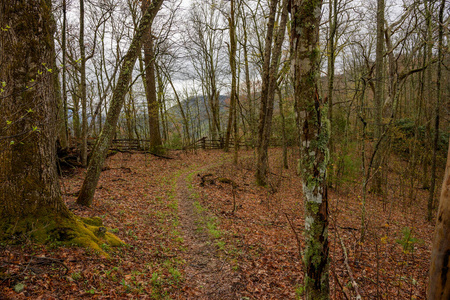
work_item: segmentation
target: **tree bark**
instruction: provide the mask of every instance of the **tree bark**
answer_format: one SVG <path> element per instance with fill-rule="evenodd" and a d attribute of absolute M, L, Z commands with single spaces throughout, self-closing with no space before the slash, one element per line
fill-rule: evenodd
<path fill-rule="evenodd" d="M 233 121 L 235 121 L 237 116 L 236 101 L 236 96 L 237 92 L 236 87 L 237 87 L 236 76 L 236 59 L 237 43 L 235 15 L 235 0 L 230 0 L 230 16 L 228 20 L 229 26 L 230 44 L 229 59 L 232 79 L 231 86 L 230 104 L 228 122 L 226 134 L 224 150 L 228 153 L 231 133 L 232 131 Z M 237 142 L 237 137 L 235 137 L 235 145 Z M 234 163 L 237 164 L 237 162 Z"/>
<path fill-rule="evenodd" d="M 333 120 L 333 110 L 334 92 L 333 94 L 334 86 L 335 69 L 336 51 L 336 41 L 338 0 L 329 0 L 329 32 L 328 47 L 329 51 L 328 62 L 328 104 L 329 108 L 328 115 L 330 122 L 330 133 L 329 148 L 332 155 L 334 153 L 333 134 L 334 121 Z M 332 171 L 329 177 L 329 186 L 332 186 L 332 182 L 335 176 Z M 333 156 L 331 159 L 334 160 Z"/>
<path fill-rule="evenodd" d="M 437 100 L 435 105 L 434 124 L 433 149 L 433 153 L 431 171 L 431 180 L 428 202 L 428 220 L 430 221 L 432 217 L 432 213 L 434 206 L 434 195 L 436 183 L 436 170 L 439 134 L 440 113 L 441 105 L 441 100 L 442 96 L 441 91 L 441 78 L 442 72 L 443 54 L 442 50 L 443 46 L 443 17 L 445 4 L 445 0 L 442 0 L 441 3 L 439 13 L 438 46 L 438 62 L 437 71 L 436 86 Z"/>
<path fill-rule="evenodd" d="M 266 178 L 268 166 L 268 149 L 271 133 L 271 129 L 275 92 L 277 83 L 279 60 L 281 53 L 281 49 L 286 28 L 288 9 L 288 0 L 283 0 L 282 8 L 281 21 L 277 31 L 275 43 L 272 52 L 272 43 L 275 14 L 275 10 L 278 1 L 270 2 L 274 7 L 271 6 L 271 15 L 269 15 L 268 31 L 266 38 L 265 52 L 263 70 L 260 111 L 260 115 L 258 131 L 258 147 L 257 156 L 256 179 L 258 185 L 266 185 L 267 178 Z"/>
<path fill-rule="evenodd" d="M 62 38 L 62 75 L 62 97 L 64 125 L 66 141 L 66 146 L 70 145 L 69 139 L 68 116 L 67 100 L 66 75 L 67 70 L 66 67 L 66 50 L 67 46 L 66 37 L 67 25 L 66 27 L 67 19 L 66 15 L 67 5 L 66 0 L 63 0 L 63 15 Z"/>
<path fill-rule="evenodd" d="M 269 85 L 270 67 L 270 61 L 272 50 L 272 44 L 274 25 L 275 21 L 276 7 L 279 0 L 271 0 L 270 5 L 265 42 L 264 54 L 262 72 L 262 81 L 260 106 L 258 130 L 257 153 L 256 180 L 258 185 L 266 185 L 267 159 L 264 155 L 264 152 L 261 152 L 262 142 L 264 132 L 265 118 L 267 103 L 267 97 Z"/>
<path fill-rule="evenodd" d="M 79 35 L 80 59 L 80 96 L 82 113 L 81 132 L 81 164 L 86 167 L 87 163 L 87 102 L 86 79 L 86 60 L 84 40 L 84 0 L 80 0 L 80 30 Z"/>
<path fill-rule="evenodd" d="M 294 80 L 295 103 L 300 140 L 300 153 L 299 168 L 302 178 L 303 191 L 305 202 L 305 251 L 303 257 L 306 272 L 304 281 L 305 293 L 305 299 L 317 300 L 322 299 L 329 299 L 329 259 L 328 230 L 328 201 L 327 196 L 326 173 L 329 154 L 328 148 L 329 132 L 329 124 L 327 108 L 327 103 L 320 98 L 318 92 L 318 85 L 320 74 L 319 28 L 322 2 L 321 0 L 292 0 L 291 5 L 292 26 L 291 33 L 291 68 Z"/>
<path fill-rule="evenodd" d="M 143 36 L 150 27 L 155 16 L 162 4 L 163 0 L 155 0 L 148 8 L 141 20 L 127 53 L 124 58 L 117 83 L 114 89 L 113 95 L 104 125 L 93 151 L 88 167 L 86 176 L 79 195 L 77 199 L 77 203 L 86 206 L 91 206 L 95 191 L 100 175 L 102 167 L 115 132 L 118 120 L 128 88 L 134 65 L 140 50 Z"/>
<path fill-rule="evenodd" d="M 376 77 L 375 86 L 374 104 L 375 118 L 375 131 L 374 129 L 375 144 L 380 139 L 383 132 L 382 112 L 384 88 L 384 65 L 383 61 L 384 57 L 384 8 L 385 10 L 384 0 L 377 0 L 377 35 L 376 50 L 375 73 Z M 380 195 L 382 191 L 382 182 L 381 159 L 382 151 L 378 151 L 375 157 L 374 166 L 375 170 L 374 175 L 374 181 L 372 187 L 372 191 Z"/>
<path fill-rule="evenodd" d="M 49 240 L 90 247 L 106 255 L 98 245 L 105 243 L 112 245 L 118 245 L 122 243 L 110 233 L 106 233 L 104 239 L 97 238 L 92 227 L 88 228 L 70 212 L 64 203 L 61 196 L 56 167 L 57 111 L 57 101 L 55 93 L 55 80 L 52 67 L 55 59 L 52 42 L 55 25 L 51 16 L 52 12 L 50 0 L 31 1 L 19 0 L 11 2 L 0 2 L 0 23 L 3 29 L 0 35 L 0 80 L 3 88 L 0 99 L 0 120 L 8 126 L 0 128 L 0 240 L 5 240 L 10 243 L 21 241 L 22 235 L 33 238 L 37 242 L 45 243 Z"/>
<path fill-rule="evenodd" d="M 441 192 L 439 208 L 436 223 L 431 258 L 430 272 L 427 293 L 427 300 L 443 300 L 450 299 L 450 145 L 449 147 L 446 168 Z"/>
<path fill-rule="evenodd" d="M 255 108 L 254 101 L 252 98 L 251 90 L 250 71 L 249 67 L 248 42 L 247 26 L 246 21 L 246 17 L 243 11 L 241 13 L 242 22 L 243 38 L 243 46 L 242 44 L 244 58 L 244 62 L 245 82 L 247 99 L 246 100 L 248 104 L 249 108 L 249 113 L 248 120 L 250 139 L 253 148 L 255 144 L 255 138 L 257 134 L 256 130 L 257 126 L 256 127 Z M 248 131 L 243 131 L 246 132 Z"/>
<path fill-rule="evenodd" d="M 153 36 L 152 36 L 151 27 L 144 36 L 143 46 L 144 50 L 145 74 L 147 103 L 148 109 L 149 125 L 149 129 L 150 151 L 156 153 L 162 154 L 163 151 L 159 120 L 159 107 L 157 99 L 157 95 L 155 75 L 155 62 L 156 56 L 155 56 Z M 149 5 L 149 0 L 142 0 L 142 11 L 145 12 Z"/>
<path fill-rule="evenodd" d="M 51 68 L 54 63 L 54 53 L 52 48 L 54 24 L 51 17 L 51 7 L 45 2 L 14 1 L 13 3 L 2 2 L 0 6 L 0 24 L 12 27 L 0 34 L 0 81 L 6 83 L 0 99 L 0 118 L 4 124 L 10 124 L 0 130 L 0 136 L 7 137 L 1 140 L 0 165 L 0 218 L 4 224 L 30 216 L 50 213 L 60 217 L 69 217 L 70 213 L 61 198 L 56 168 L 57 109 L 54 80 Z"/>

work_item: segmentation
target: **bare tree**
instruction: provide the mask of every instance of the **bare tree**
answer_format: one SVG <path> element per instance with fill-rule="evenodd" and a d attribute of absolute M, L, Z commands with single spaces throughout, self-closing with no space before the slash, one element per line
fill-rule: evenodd
<path fill-rule="evenodd" d="M 270 10 L 266 36 L 265 48 L 262 77 L 261 99 L 258 132 L 258 148 L 257 157 L 256 180 L 259 185 L 264 185 L 268 182 L 266 177 L 268 168 L 268 148 L 270 140 L 273 112 L 275 92 L 277 87 L 278 72 L 279 66 L 279 61 L 287 23 L 288 5 L 288 1 L 282 1 L 281 21 L 276 32 L 274 45 L 272 49 L 272 43 L 275 20 L 275 16 L 278 0 L 274 0 L 270 2 Z"/>
<path fill-rule="evenodd" d="M 100 175 L 102 166 L 106 157 L 107 152 L 111 144 L 119 116 L 128 88 L 133 68 L 140 50 L 143 36 L 150 27 L 155 16 L 162 4 L 163 0 L 155 0 L 148 8 L 141 20 L 127 53 L 124 58 L 119 77 L 113 93 L 113 96 L 104 126 L 92 153 L 92 157 L 89 163 L 86 176 L 77 200 L 78 204 L 89 206 L 92 204 L 95 191 Z"/>
<path fill-rule="evenodd" d="M 294 78 L 294 86 L 297 116 L 297 123 L 300 136 L 300 163 L 299 168 L 302 178 L 303 192 L 305 200 L 305 249 L 303 257 L 306 272 L 304 281 L 305 293 L 305 299 L 329 299 L 329 273 L 328 216 L 328 206 L 326 178 L 326 174 L 328 159 L 329 120 L 328 119 L 327 104 L 319 95 L 318 83 L 319 79 L 319 61 L 320 57 L 319 42 L 319 30 L 322 1 L 294 0 L 291 4 L 292 23 L 291 28 L 291 45 L 292 63 L 291 68 Z"/>
<path fill-rule="evenodd" d="M 162 152 L 162 142 L 160 130 L 159 117 L 159 107 L 157 99 L 156 81 L 155 74 L 155 58 L 156 60 L 154 41 L 151 30 L 150 29 L 144 38 L 143 46 L 144 50 L 145 76 L 146 85 L 145 83 L 148 110 L 150 151 L 157 153 Z M 144 13 L 149 5 L 149 0 L 142 0 L 142 10 Z"/>

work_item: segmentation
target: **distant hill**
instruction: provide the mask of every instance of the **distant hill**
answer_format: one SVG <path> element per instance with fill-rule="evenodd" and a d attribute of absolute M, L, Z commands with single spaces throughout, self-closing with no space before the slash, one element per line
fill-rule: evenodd
<path fill-rule="evenodd" d="M 208 99 L 202 96 L 194 96 L 180 102 L 185 113 L 188 117 L 196 119 L 200 117 L 200 122 L 207 121 L 208 117 L 207 110 L 206 106 L 210 110 Z M 228 111 L 229 101 L 229 96 L 221 95 L 219 97 L 219 108 L 221 119 Z M 180 109 L 178 104 L 168 109 L 168 113 L 176 119 L 181 118 L 181 114 Z"/>

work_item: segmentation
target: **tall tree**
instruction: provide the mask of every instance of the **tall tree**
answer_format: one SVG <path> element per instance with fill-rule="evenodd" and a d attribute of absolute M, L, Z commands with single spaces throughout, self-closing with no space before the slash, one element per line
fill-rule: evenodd
<path fill-rule="evenodd" d="M 334 153 L 333 138 L 333 129 L 334 125 L 333 116 L 333 96 L 335 71 L 336 49 L 336 39 L 338 8 L 338 0 L 329 0 L 329 25 L 328 48 L 328 59 L 327 63 L 328 73 L 328 99 L 329 109 L 328 114 L 330 122 L 330 136 L 329 147 L 332 154 Z M 332 184 L 332 177 L 329 181 L 330 187 Z"/>
<path fill-rule="evenodd" d="M 303 257 L 306 271 L 304 283 L 305 291 L 305 299 L 317 300 L 329 298 L 329 273 L 328 216 L 328 205 L 326 179 L 326 174 L 329 152 L 328 154 L 329 126 L 327 104 L 319 95 L 318 83 L 320 76 L 320 69 L 319 30 L 322 0 L 291 0 L 291 7 L 292 24 L 291 31 L 291 68 L 293 75 L 297 121 L 300 138 L 300 161 L 299 168 L 302 179 L 303 193 L 305 200 L 305 251 Z"/>
<path fill-rule="evenodd" d="M 51 0 L 32 1 L 19 0 L 11 2 L 0 2 L 0 22 L 2 29 L 0 36 L 0 82 L 3 82 L 3 91 L 0 98 L 0 120 L 8 126 L 0 128 L 0 239 L 28 233 L 38 241 L 44 242 L 49 239 L 82 244 L 89 244 L 100 251 L 98 238 L 77 219 L 66 207 L 61 196 L 56 167 L 57 109 L 53 71 L 50 67 L 55 59 L 52 44 L 55 25 L 52 19 Z M 111 236 L 108 232 L 107 237 Z"/>
<path fill-rule="evenodd" d="M 143 44 L 144 52 L 146 91 L 147 103 L 148 109 L 149 129 L 150 151 L 157 153 L 162 152 L 162 143 L 159 120 L 159 107 L 157 99 L 157 95 L 155 75 L 155 62 L 154 39 L 152 35 L 151 28 L 149 28 L 148 32 L 145 34 Z M 142 10 L 144 14 L 150 4 L 150 0 L 142 0 Z"/>
<path fill-rule="evenodd" d="M 86 76 L 86 49 L 84 39 L 85 36 L 84 31 L 85 27 L 84 25 L 85 17 L 84 0 L 80 0 L 80 29 L 79 36 L 80 58 L 80 88 L 79 86 L 82 113 L 81 134 L 81 162 L 83 166 L 87 166 L 87 102 Z"/>
<path fill-rule="evenodd" d="M 0 176 L 1 180 L 0 193 L 1 204 L 0 213 L 2 220 L 12 221 L 23 216 L 32 215 L 45 215 L 52 212 L 59 217 L 68 217 L 69 213 L 61 198 L 56 171 L 55 151 L 56 135 L 56 101 L 54 85 L 54 77 L 44 65 L 51 67 L 53 58 L 52 44 L 54 25 L 51 21 L 51 9 L 45 1 L 34 2 L 24 1 L 16 1 L 12 3 L 1 2 L 0 11 L 0 23 L 3 29 L 6 25 L 11 28 L 1 32 L 0 78 L 5 85 L 0 102 L 2 118 L 8 125 L 1 135 L 5 137 L 2 141 L 0 159 Z"/>
<path fill-rule="evenodd" d="M 434 113 L 433 152 L 431 171 L 431 182 L 429 194 L 428 205 L 428 220 L 431 220 L 432 213 L 434 205 L 434 195 L 436 183 L 437 154 L 438 150 L 439 130 L 440 119 L 441 99 L 442 98 L 441 89 L 443 54 L 443 30 L 444 16 L 445 1 L 443 0 L 441 2 L 439 13 L 438 38 L 438 61 L 436 82 L 436 86 L 437 100 L 435 104 Z"/>
<path fill-rule="evenodd" d="M 276 32 L 274 45 L 272 49 L 272 43 L 275 19 L 276 8 L 279 1 L 275 0 L 270 2 L 270 8 L 269 19 L 267 27 L 267 31 L 263 66 L 261 95 L 260 112 L 258 131 L 258 144 L 257 157 L 256 180 L 259 185 L 265 185 L 267 180 L 266 176 L 268 168 L 268 150 L 271 133 L 272 118 L 273 114 L 275 91 L 276 91 L 280 56 L 286 28 L 288 11 L 288 0 L 283 0 L 282 5 L 281 20 Z"/>
<path fill-rule="evenodd" d="M 108 113 L 102 130 L 93 150 L 91 159 L 88 166 L 87 173 L 76 203 L 86 206 L 91 206 L 95 191 L 100 175 L 102 167 L 115 132 L 118 120 L 130 82 L 133 69 L 139 52 L 141 48 L 142 40 L 144 35 L 149 29 L 164 0 L 155 0 L 147 9 L 140 22 L 127 53 L 124 58 L 117 83 L 114 89 L 113 95 Z"/>
<path fill-rule="evenodd" d="M 63 15 L 62 36 L 61 46 L 62 54 L 62 104 L 64 125 L 65 135 L 65 140 L 67 147 L 69 143 L 68 122 L 67 99 L 67 90 L 66 75 L 67 71 L 66 62 L 66 48 L 67 14 L 67 5 L 66 0 L 63 0 L 62 8 L 63 10 Z"/>
<path fill-rule="evenodd" d="M 225 151 L 228 151 L 231 134 L 232 130 L 233 122 L 236 122 L 237 111 L 236 106 L 237 86 L 236 77 L 237 79 L 236 70 L 236 63 L 237 41 L 236 31 L 235 12 L 235 0 L 230 0 L 230 14 L 228 18 L 229 28 L 230 41 L 229 50 L 229 59 L 232 79 L 231 86 L 230 104 L 228 122 L 226 134 L 225 145 Z M 235 135 L 235 145 L 237 145 L 237 138 Z M 235 157 L 234 163 L 237 164 L 237 157 Z"/>
<path fill-rule="evenodd" d="M 383 128 L 382 112 L 384 88 L 384 37 L 384 21 L 385 7 L 384 0 L 377 0 L 377 21 L 376 50 L 375 73 L 376 77 L 375 84 L 374 107 L 375 123 L 375 144 L 382 138 Z M 376 193 L 380 194 L 382 190 L 381 151 L 379 149 L 375 155 L 375 165 L 374 180 L 372 190 Z"/>
<path fill-rule="evenodd" d="M 265 42 L 264 49 L 264 56 L 262 70 L 262 81 L 260 107 L 258 129 L 257 159 L 256 176 L 256 181 L 258 185 L 266 185 L 266 176 L 268 160 L 266 156 L 266 153 L 262 147 L 266 114 L 267 102 L 267 98 L 269 86 L 270 72 L 270 60 L 272 53 L 272 44 L 276 10 L 278 2 L 278 0 L 271 0 L 269 6 L 269 12 Z"/>

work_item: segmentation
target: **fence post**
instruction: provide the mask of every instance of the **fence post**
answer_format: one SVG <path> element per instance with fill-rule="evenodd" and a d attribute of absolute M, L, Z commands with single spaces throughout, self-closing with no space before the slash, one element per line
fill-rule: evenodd
<path fill-rule="evenodd" d="M 202 149 L 206 149 L 206 137 L 204 137 L 200 139 L 201 141 L 201 145 Z"/>

